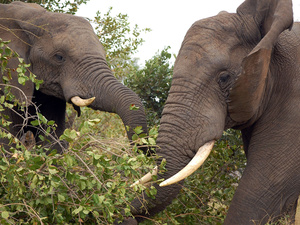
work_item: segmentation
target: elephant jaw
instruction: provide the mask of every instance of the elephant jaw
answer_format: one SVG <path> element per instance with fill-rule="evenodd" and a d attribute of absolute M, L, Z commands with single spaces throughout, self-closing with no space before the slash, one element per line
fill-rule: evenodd
<path fill-rule="evenodd" d="M 209 155 L 214 145 L 215 141 L 216 140 L 213 140 L 206 143 L 198 149 L 197 153 L 196 154 L 193 158 L 184 168 L 174 175 L 158 185 L 162 187 L 167 186 L 176 183 L 184 179 L 189 176 L 199 168 L 205 161 Z M 153 170 L 153 171 L 148 173 L 140 179 L 130 186 L 131 187 L 132 187 L 138 184 L 146 184 L 146 183 L 151 181 L 153 175 L 157 175 L 158 170 L 157 165 Z"/>

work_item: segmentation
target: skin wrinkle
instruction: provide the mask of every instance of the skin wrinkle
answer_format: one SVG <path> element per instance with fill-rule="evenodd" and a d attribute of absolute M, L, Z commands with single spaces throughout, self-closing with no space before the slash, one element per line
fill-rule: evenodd
<path fill-rule="evenodd" d="M 42 76 L 38 78 L 44 81 L 40 86 L 39 90 L 43 91 L 47 94 L 53 95 L 53 89 L 55 89 L 56 98 L 57 97 L 64 100 L 63 91 L 60 85 L 59 86 L 60 80 L 60 73 L 59 72 L 55 73 L 51 73 L 51 76 Z M 30 60 L 31 66 L 31 70 L 35 75 L 36 71 L 39 71 L 39 74 L 46 74 L 50 73 L 45 68 L 49 69 L 49 67 L 42 66 L 49 63 L 49 61 L 45 59 L 47 58 L 45 51 L 44 52 L 42 48 L 36 48 L 38 49 L 33 49 Z M 52 87 L 53 84 L 53 88 L 51 90 L 47 90 L 50 85 Z M 34 61 L 34 63 L 31 62 Z M 47 83 L 47 85 L 44 84 Z"/>
<path fill-rule="evenodd" d="M 289 121 L 279 117 L 285 117 L 286 113 L 281 110 L 277 110 L 272 112 L 279 115 L 276 116 L 278 119 L 276 123 L 271 123 L 272 126 L 268 127 L 262 127 L 261 125 L 259 130 L 256 129 L 253 136 L 252 135 L 251 146 L 252 148 L 261 149 L 265 152 L 260 151 L 256 152 L 255 156 L 250 154 L 250 157 L 248 157 L 248 163 L 251 164 L 263 157 L 267 157 L 269 161 L 264 161 L 263 168 L 272 167 L 271 173 L 262 175 L 264 180 L 270 180 L 269 183 L 273 186 L 277 183 L 273 181 L 281 180 L 277 185 L 282 188 L 278 189 L 278 193 L 286 193 L 285 189 L 290 189 L 291 187 L 289 181 L 296 178 L 288 175 L 293 173 L 284 173 L 280 174 L 276 173 L 273 173 L 273 171 L 288 171 L 287 168 L 293 163 L 292 161 L 298 158 L 297 154 L 289 151 L 295 147 L 293 143 L 282 140 L 283 138 L 288 139 L 290 135 L 296 133 L 292 130 L 287 130 L 283 127 L 286 127 L 286 123 L 294 124 L 292 117 Z M 272 140 L 281 140 L 281 152 L 273 152 L 272 149 L 275 149 L 278 144 L 277 142 L 263 143 L 256 141 L 256 137 L 259 138 L 259 135 L 263 135 L 263 133 L 271 134 Z M 280 162 L 280 165 L 278 165 L 277 159 L 282 153 L 287 154 L 292 154 L 290 158 L 289 157 L 287 162 Z M 277 201 L 275 205 L 282 205 L 278 210 L 282 210 L 282 207 L 287 203 L 288 199 L 282 200 L 275 198 L 269 197 Z M 260 164 L 253 164 L 258 165 L 256 174 L 259 174 L 262 169 Z M 282 180 L 277 178 L 282 175 Z M 265 197 L 266 195 L 265 193 L 260 197 Z M 296 123 L 295 125 L 295 129 L 298 130 Z M 282 131 L 278 133 L 275 132 L 278 130 Z M 265 149 L 269 149 L 270 149 L 267 153 Z M 293 189 L 298 191 L 298 188 Z M 265 187 L 271 189 L 272 187 Z M 279 121 L 285 121 L 280 123 Z M 296 192 L 294 194 L 298 196 Z M 285 145 L 282 143 L 287 143 Z M 264 154 L 269 153 L 266 155 Z"/>
<path fill-rule="evenodd" d="M 93 84 L 94 84 L 95 80 L 99 78 L 101 73 L 101 76 L 105 77 L 104 73 L 105 74 L 107 74 L 107 76 L 111 76 L 111 72 L 107 67 L 107 66 L 97 59 L 90 60 L 88 59 L 84 59 L 84 60 L 77 64 L 75 68 L 76 71 L 77 69 L 79 76 L 84 75 L 82 76 L 86 82 L 86 80 L 87 80 Z M 100 74 L 97 76 L 95 76 L 95 74 Z M 82 74 L 87 74 L 85 75 Z M 90 79 L 92 78 L 93 80 Z"/>
<path fill-rule="evenodd" d="M 172 119 L 172 122 L 168 121 L 168 126 L 165 125 L 166 124 L 163 120 L 161 123 L 164 127 L 167 130 L 169 125 L 170 126 L 174 129 L 174 127 L 176 127 L 175 131 L 171 132 L 174 136 L 169 137 L 169 143 L 174 143 L 175 141 L 179 143 L 181 142 L 183 143 L 188 143 L 180 149 L 184 150 L 186 156 L 188 156 L 190 160 L 194 155 L 198 149 L 204 142 L 208 141 L 210 140 L 204 140 L 197 138 L 200 137 L 205 137 L 206 135 L 202 136 L 208 131 L 208 128 L 215 122 L 212 122 L 210 118 L 204 114 L 202 114 L 198 112 L 199 113 L 192 113 L 196 116 L 189 115 L 189 117 L 188 121 L 185 119 L 178 119 L 186 124 L 182 125 L 184 126 L 176 124 Z M 173 116 L 176 116 L 176 112 L 174 112 Z M 174 134 L 179 133 L 178 135 L 174 135 Z M 160 134 L 162 131 L 164 130 L 160 130 Z M 186 139 L 183 142 L 182 139 Z M 212 134 L 208 135 L 206 136 L 212 136 L 210 135 Z M 164 116 L 166 115 L 164 112 Z M 177 148 L 178 150 L 178 145 Z"/>
<path fill-rule="evenodd" d="M 90 60 L 86 60 L 86 59 L 76 64 L 74 65 L 76 65 L 74 69 L 79 71 L 79 74 L 86 74 L 89 76 L 91 76 L 93 74 L 100 74 L 99 70 L 104 72 L 107 73 L 111 74 L 111 71 L 107 68 L 105 64 L 104 64 L 100 61 L 98 59 Z"/>
<path fill-rule="evenodd" d="M 182 147 L 180 143 L 188 143 L 188 139 L 189 141 L 191 139 L 191 135 L 185 127 L 189 125 L 184 124 L 184 120 L 180 118 L 174 112 L 173 114 L 172 111 L 167 113 L 169 117 L 170 118 L 174 118 L 174 119 L 167 121 L 161 121 L 162 127 L 160 130 L 159 136 L 161 135 L 165 136 L 166 141 L 165 142 L 168 147 L 168 144 L 172 146 L 168 149 L 176 150 L 179 146 L 181 146 L 178 148 L 185 149 L 183 145 Z M 192 156 L 194 154 L 191 150 L 187 149 L 184 154 L 184 155 L 188 156 Z M 169 127 L 170 127 L 175 130 L 173 130 L 172 134 L 169 133 L 168 128 Z M 156 151 L 161 152 L 160 149 L 165 149 L 161 146 L 159 147 L 162 147 Z M 165 109 L 164 111 L 165 116 L 166 114 Z M 166 152 L 162 152 L 163 155 Z M 171 135 L 173 134 L 178 134 L 176 135 Z M 166 131 L 166 132 L 163 131 L 167 130 Z M 176 155 L 178 154 L 173 154 Z"/>
<path fill-rule="evenodd" d="M 180 114 L 180 115 L 183 119 L 183 121 L 187 121 L 188 122 L 198 117 L 200 111 L 202 110 L 198 109 L 200 106 L 200 102 L 201 104 L 201 107 L 203 107 L 207 104 L 209 104 L 209 99 L 200 96 L 200 97 L 196 95 L 186 95 L 181 97 L 183 101 L 182 100 L 180 105 L 179 106 L 177 102 L 178 108 L 179 109 L 181 109 L 182 106 L 187 109 L 184 114 Z M 172 92 L 173 97 L 175 97 L 175 99 L 179 99 L 174 94 L 174 92 Z M 194 105 L 199 105 L 196 109 L 191 107 Z M 194 122 L 188 124 L 188 126 L 192 126 L 193 127 Z M 168 104 L 170 104 L 172 104 L 172 100 L 171 103 L 168 99 Z M 174 106 L 176 106 L 176 102 L 174 100 Z M 202 89 L 201 85 L 198 89 Z M 194 93 L 192 92 L 185 92 L 188 93 Z M 168 110 L 170 106 L 168 105 L 168 109 L 167 107 Z M 187 97 L 191 97 L 190 99 Z M 198 88 L 197 85 L 196 88 Z M 175 114 L 176 116 L 176 111 Z"/>
<path fill-rule="evenodd" d="M 101 78 L 105 79 L 105 77 L 109 77 L 111 76 L 111 72 L 107 67 L 107 65 L 102 58 L 98 57 L 89 54 L 82 60 L 76 60 L 79 62 L 74 62 L 75 67 L 74 70 L 78 72 L 76 77 L 82 77 L 85 79 L 81 81 L 89 84 L 93 84 L 92 86 L 86 88 L 93 90 L 93 85 L 98 82 L 101 83 Z M 100 74 L 96 77 L 95 74 Z M 91 96 L 86 96 L 89 97 L 93 97 Z"/>
<path fill-rule="evenodd" d="M 260 200 L 266 198 L 267 195 L 270 195 L 269 199 L 274 199 L 274 203 L 270 205 L 273 205 L 275 209 L 277 205 L 280 205 L 279 199 L 275 197 L 281 193 L 285 193 L 284 189 L 289 189 L 291 188 L 289 182 L 288 184 L 288 180 L 293 179 L 295 178 L 291 176 L 287 176 L 284 174 L 282 179 L 278 179 L 278 174 L 272 174 L 274 173 L 267 174 L 259 172 L 263 169 L 261 167 L 257 167 L 255 174 L 259 176 L 263 177 L 264 181 L 268 181 L 268 185 L 267 184 L 265 188 L 266 192 L 262 192 L 262 193 L 257 200 L 258 201 L 254 204 L 260 205 L 264 203 L 258 203 Z M 263 163 L 266 163 L 265 167 L 267 167 L 271 166 L 267 164 L 272 164 L 272 159 L 274 159 L 274 163 L 273 167 L 275 171 L 277 168 L 277 164 L 276 157 L 273 152 L 272 152 L 268 158 L 271 159 L 268 161 Z M 283 163 L 284 168 L 282 169 L 285 171 L 289 171 L 285 168 L 288 168 L 289 163 Z M 285 148 L 284 145 L 282 149 L 283 152 L 293 146 L 288 146 L 288 144 Z M 282 188 L 279 189 L 271 187 L 277 185 Z M 262 205 L 262 209 L 265 209 L 268 207 L 265 204 L 265 208 Z M 277 190 L 277 192 L 273 192 L 269 190 Z M 297 188 L 293 189 L 290 190 L 296 190 Z M 269 184 L 270 187 L 268 187 Z"/>
<path fill-rule="evenodd" d="M 255 189 L 257 188 L 251 189 L 245 189 L 245 196 L 246 194 L 249 198 L 250 199 L 257 199 L 254 201 L 242 202 L 238 203 L 242 205 L 249 203 L 247 204 L 253 204 L 258 206 L 259 208 L 260 206 L 260 212 L 264 212 L 265 213 L 270 210 L 270 207 L 273 207 L 274 208 L 279 205 L 283 205 L 281 200 L 278 200 L 278 199 L 274 197 L 279 195 L 277 194 L 285 190 L 280 189 L 276 189 L 278 190 L 277 192 L 273 192 L 269 191 L 265 192 L 265 191 L 272 187 L 269 187 L 265 186 L 264 189 L 265 190 Z M 252 174 L 255 174 L 255 179 L 261 179 L 260 176 L 262 175 L 260 171 L 261 171 L 261 168 L 257 168 L 257 171 L 252 171 Z M 272 202 L 272 204 L 270 204 L 271 206 L 268 206 L 261 202 L 261 199 L 265 198 L 267 196 Z M 269 177 L 262 176 L 264 177 L 262 178 L 264 181 L 269 179 Z M 244 173 L 249 173 L 249 169 Z M 262 194 L 258 196 L 257 193 L 261 192 L 260 193 Z M 279 185 L 282 186 L 284 185 Z M 275 217 L 270 217 L 273 218 Z"/>

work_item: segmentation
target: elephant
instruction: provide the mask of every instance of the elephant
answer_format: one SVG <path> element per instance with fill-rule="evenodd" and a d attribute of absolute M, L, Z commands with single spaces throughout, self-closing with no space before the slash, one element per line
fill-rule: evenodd
<path fill-rule="evenodd" d="M 186 33 L 174 65 L 173 78 L 170 90 L 162 115 L 158 132 L 156 153 L 159 157 L 157 163 L 158 169 L 162 160 L 166 160 L 166 172 L 157 174 L 157 180 L 164 179 L 162 183 L 154 184 L 157 194 L 154 200 L 144 195 L 132 201 L 131 213 L 138 222 L 163 210 L 178 194 L 185 178 L 197 170 L 209 155 L 216 141 L 222 136 L 223 131 L 229 128 L 241 130 L 247 165 L 242 175 L 223 224 L 230 225 L 266 224 L 269 218 L 274 221 L 287 214 L 294 218 L 298 197 L 300 193 L 300 140 L 299 136 L 300 126 L 300 87 L 300 23 L 293 22 L 292 0 L 246 0 L 237 8 L 236 13 L 221 12 L 215 16 L 196 21 Z"/>
<path fill-rule="evenodd" d="M 37 111 L 45 116 L 47 120 L 54 120 L 57 126 L 53 132 L 50 147 L 60 152 L 65 146 L 54 140 L 65 131 L 65 121 L 66 103 L 71 103 L 80 115 L 80 107 L 87 106 L 95 110 L 99 110 L 118 114 L 126 127 L 128 137 L 131 141 L 134 130 L 138 126 L 142 127 L 144 133 L 147 133 L 147 122 L 142 102 L 138 95 L 118 81 L 113 74 L 106 61 L 106 54 L 104 49 L 89 22 L 84 18 L 66 14 L 49 12 L 37 4 L 18 2 L 13 2 L 9 4 L 0 4 L 0 38 L 6 41 L 10 40 L 9 47 L 18 53 L 20 57 L 24 59 L 25 63 L 30 64 L 29 71 L 36 75 L 37 79 L 44 80 L 37 91 L 34 82 L 28 81 L 23 85 L 19 84 L 16 72 L 12 72 L 10 84 L 14 86 L 11 91 L 20 102 L 26 101 L 27 111 L 31 116 L 36 115 Z M 17 109 L 5 111 L 12 123 L 9 128 L 9 132 L 20 139 L 30 131 L 34 134 L 37 144 L 41 143 L 47 145 L 38 138 L 40 132 L 27 121 L 24 122 L 24 116 Z M 6 66 L 14 71 L 19 62 L 15 59 L 11 59 Z M 2 87 L 1 95 L 5 94 Z M 131 110 L 134 105 L 135 110 Z"/>

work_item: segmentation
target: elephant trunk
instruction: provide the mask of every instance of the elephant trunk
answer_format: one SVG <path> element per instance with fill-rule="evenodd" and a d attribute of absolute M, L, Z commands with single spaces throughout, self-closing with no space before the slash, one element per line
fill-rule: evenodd
<path fill-rule="evenodd" d="M 99 70 L 102 74 L 98 76 L 96 80 L 92 82 L 94 84 L 92 90 L 93 95 L 88 97 L 95 97 L 94 101 L 88 106 L 94 109 L 109 112 L 116 113 L 120 116 L 125 126 L 128 137 L 131 140 L 134 133 L 134 129 L 138 126 L 142 127 L 144 133 L 147 133 L 147 123 L 144 108 L 142 104 L 141 100 L 138 95 L 128 88 L 119 82 L 113 75 L 111 71 L 107 68 Z"/>
<path fill-rule="evenodd" d="M 179 141 L 183 137 L 177 136 L 176 131 L 172 130 L 170 133 L 169 128 L 170 130 L 169 124 L 165 124 L 160 127 L 157 142 L 159 149 L 157 149 L 157 153 L 160 157 L 157 162 L 158 168 L 164 158 L 166 161 L 166 170 L 163 174 L 159 173 L 157 175 L 157 180 L 163 179 L 167 180 L 169 178 L 175 175 L 190 162 L 192 156 L 189 155 L 182 152 L 183 146 L 187 146 L 189 144 Z M 180 192 L 183 184 L 183 180 L 182 180 L 167 186 L 163 186 L 156 184 L 153 185 L 156 189 L 157 193 L 154 200 L 146 195 L 143 195 L 143 201 L 139 198 L 135 199 L 131 204 L 132 206 L 131 211 L 134 216 L 138 222 L 143 221 L 145 217 L 152 216 L 161 211 L 165 209 Z M 182 130 L 177 133 L 184 132 Z M 145 204 L 144 200 L 148 202 Z"/>
<path fill-rule="evenodd" d="M 105 99 L 98 101 L 97 98 L 98 94 L 94 95 L 96 96 L 95 102 L 89 105 L 94 109 L 115 113 L 119 115 L 123 122 L 129 139 L 131 140 L 134 133 L 134 129 L 139 126 L 141 126 L 144 133 L 147 133 L 147 123 L 143 105 L 142 106 L 141 100 L 138 95 L 128 88 L 116 80 L 106 81 L 109 83 L 106 91 L 101 90 L 101 95 L 104 95 Z"/>
<path fill-rule="evenodd" d="M 215 140 L 220 138 L 224 129 L 225 124 L 226 108 L 220 104 L 213 104 L 216 94 L 211 90 L 212 95 L 208 98 L 204 98 L 201 96 L 195 96 L 189 88 L 195 89 L 194 84 L 186 84 L 179 77 L 178 79 L 175 70 L 172 86 L 162 115 L 157 144 L 159 147 L 156 152 L 160 157 L 157 163 L 158 167 L 162 160 L 166 159 L 166 171 L 162 174 L 158 173 L 158 179 L 168 179 L 176 174 L 182 169 L 188 170 L 189 175 L 197 169 L 193 167 L 190 170 L 190 165 L 194 163 L 193 159 L 195 155 L 199 156 L 202 164 L 207 157 L 213 146 Z M 155 185 L 157 192 L 156 199 L 146 198 L 148 202 L 146 211 L 142 209 L 142 204 L 137 198 L 133 203 L 133 214 L 147 216 L 146 212 L 152 215 L 164 209 L 176 196 L 179 192 L 184 181 L 180 178 L 174 182 L 180 181 L 177 183 L 166 181 L 168 186 L 164 186 L 164 182 L 159 185 Z M 197 153 L 198 148 L 204 155 Z M 193 103 L 195 107 L 189 107 Z"/>
<path fill-rule="evenodd" d="M 117 113 L 124 123 L 128 137 L 131 140 L 134 133 L 134 129 L 138 126 L 142 127 L 144 133 L 147 133 L 147 123 L 143 105 L 138 95 L 118 81 L 114 76 L 108 66 L 103 56 L 96 55 L 101 51 L 94 51 L 94 52 L 87 55 L 86 59 L 75 63 L 74 71 L 76 71 L 77 76 L 72 78 L 68 78 L 62 81 L 62 84 L 64 92 L 64 96 L 66 100 L 78 106 L 88 106 L 93 109 L 108 112 Z M 90 50 L 91 53 L 94 50 Z"/>

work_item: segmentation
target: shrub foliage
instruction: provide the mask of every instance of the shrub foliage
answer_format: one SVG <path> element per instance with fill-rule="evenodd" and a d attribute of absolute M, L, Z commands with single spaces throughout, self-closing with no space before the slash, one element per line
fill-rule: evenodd
<path fill-rule="evenodd" d="M 141 69 L 137 68 L 129 73 L 127 77 L 124 80 L 124 84 L 136 92 L 141 98 L 144 104 L 147 115 L 149 127 L 150 126 L 158 125 L 160 120 L 163 108 L 168 95 L 171 83 L 173 72 L 173 67 L 170 63 L 171 55 L 168 51 L 171 47 L 167 47 L 157 54 L 150 59 L 145 62 L 145 66 Z"/>

